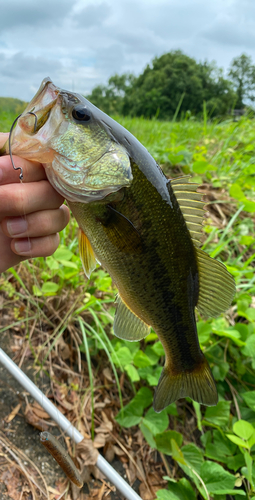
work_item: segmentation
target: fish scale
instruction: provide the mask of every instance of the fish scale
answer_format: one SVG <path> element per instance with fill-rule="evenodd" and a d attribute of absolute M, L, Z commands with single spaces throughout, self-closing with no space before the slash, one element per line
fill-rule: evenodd
<path fill-rule="evenodd" d="M 116 210 L 134 224 L 133 215 L 140 209 L 141 201 L 145 198 L 147 203 L 143 203 L 143 211 L 140 210 L 140 227 L 141 245 L 144 247 L 142 253 L 125 253 L 125 249 L 119 251 L 117 246 L 108 238 L 107 227 L 104 223 L 104 217 L 105 207 L 100 203 L 80 204 L 70 203 L 70 208 L 90 242 L 97 258 L 107 270 L 112 277 L 122 298 L 131 310 L 137 314 L 145 323 L 151 325 L 158 334 L 163 344 L 166 348 L 172 364 L 176 366 L 182 364 L 182 368 L 192 369 L 194 365 L 201 357 L 201 352 L 198 344 L 194 316 L 194 310 L 198 294 L 197 265 L 193 245 L 180 210 L 174 209 L 179 206 L 172 192 L 172 200 L 173 208 L 162 199 L 157 191 L 135 164 L 132 164 L 133 183 L 130 188 L 126 188 L 123 200 L 115 204 Z M 150 216 L 150 228 L 145 224 Z M 180 348 L 184 342 L 186 349 Z M 101 214 L 101 223 L 97 222 Z M 124 231 L 122 238 L 126 239 Z"/>

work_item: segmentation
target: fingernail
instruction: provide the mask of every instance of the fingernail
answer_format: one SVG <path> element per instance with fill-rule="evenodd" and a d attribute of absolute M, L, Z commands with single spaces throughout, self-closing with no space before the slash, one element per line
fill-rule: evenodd
<path fill-rule="evenodd" d="M 24 218 L 18 217 L 17 217 L 10 219 L 7 223 L 7 229 L 10 236 L 16 236 L 23 233 L 27 230 L 28 226 L 27 222 Z"/>
<path fill-rule="evenodd" d="M 18 254 L 27 254 L 30 250 L 31 252 L 31 245 L 30 240 L 19 240 L 14 243 L 14 245 L 15 249 Z"/>

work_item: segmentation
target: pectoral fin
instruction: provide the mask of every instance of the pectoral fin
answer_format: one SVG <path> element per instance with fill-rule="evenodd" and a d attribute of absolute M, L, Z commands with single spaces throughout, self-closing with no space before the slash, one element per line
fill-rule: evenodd
<path fill-rule="evenodd" d="M 117 306 L 113 327 L 114 333 L 117 337 L 131 342 L 140 340 L 147 336 L 150 332 L 150 326 L 145 323 L 133 313 L 118 295 L 116 300 L 118 305 Z"/>
<path fill-rule="evenodd" d="M 85 274 L 89 279 L 91 272 L 95 269 L 96 265 L 96 259 L 92 248 L 90 242 L 85 234 L 82 230 L 83 229 L 79 228 L 79 250 L 80 256 Z"/>
<path fill-rule="evenodd" d="M 143 248 L 141 236 L 130 220 L 128 219 L 122 214 L 116 210 L 110 205 L 107 206 L 109 213 L 107 220 L 103 221 L 103 226 L 108 238 L 115 247 L 121 252 L 130 254 L 131 253 L 136 254 L 142 252 Z"/>
<path fill-rule="evenodd" d="M 216 317 L 227 309 L 229 308 L 235 294 L 235 283 L 234 279 L 223 264 L 218 261 L 213 259 L 203 251 L 199 249 L 196 249 L 198 263 L 199 279 L 199 296 L 197 306 L 200 313 L 205 316 Z"/>

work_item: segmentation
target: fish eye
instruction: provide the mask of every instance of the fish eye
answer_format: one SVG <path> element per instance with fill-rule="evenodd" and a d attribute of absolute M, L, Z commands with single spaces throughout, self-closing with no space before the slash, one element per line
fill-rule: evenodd
<path fill-rule="evenodd" d="M 91 116 L 88 111 L 87 108 L 81 105 L 78 105 L 73 108 L 72 113 L 73 118 L 78 121 L 89 121 L 91 118 Z"/>

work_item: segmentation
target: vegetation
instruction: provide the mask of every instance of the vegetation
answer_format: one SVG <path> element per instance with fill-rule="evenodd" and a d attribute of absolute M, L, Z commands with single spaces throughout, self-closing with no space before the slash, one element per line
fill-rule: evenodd
<path fill-rule="evenodd" d="M 253 102 L 255 99 L 254 91 L 255 93 L 255 67 L 252 63 L 252 58 L 244 54 L 241 55 L 233 60 L 228 74 L 232 81 L 237 95 L 236 107 L 240 109 L 244 107 L 245 100 L 250 100 Z"/>
<path fill-rule="evenodd" d="M 77 422 L 77 415 L 86 414 L 87 430 L 93 436 L 101 422 L 108 418 L 113 426 L 108 442 L 103 443 L 105 453 L 114 442 L 113 450 L 125 450 L 128 477 L 142 477 L 141 469 L 145 475 L 142 484 L 148 485 L 148 490 L 139 490 L 142 498 L 165 500 L 191 500 L 200 499 L 231 500 L 255 500 L 255 337 L 255 204 L 254 200 L 255 182 L 255 136 L 253 120 L 243 116 L 238 122 L 209 122 L 205 105 L 201 122 L 188 117 L 179 122 L 162 122 L 131 118 L 118 118 L 148 149 L 170 177 L 190 173 L 195 181 L 201 182 L 209 214 L 204 227 L 204 248 L 211 256 L 223 261 L 236 280 L 237 292 L 233 304 L 226 314 L 214 319 L 197 316 L 197 322 L 200 344 L 212 368 L 219 395 L 218 406 L 205 408 L 187 399 L 174 403 L 158 415 L 152 409 L 153 389 L 159 378 L 164 361 L 164 351 L 154 331 L 142 342 L 131 343 L 119 340 L 111 334 L 115 307 L 114 302 L 116 291 L 107 273 L 99 267 L 93 274 L 90 281 L 86 283 L 79 258 L 75 220 L 61 234 L 61 245 L 52 257 L 35 259 L 31 262 L 22 263 L 17 270 L 11 269 L 0 280 L 0 290 L 4 297 L 2 305 L 4 316 L 8 321 L 0 331 L 0 335 L 8 328 L 15 328 L 15 334 L 23 338 L 23 343 L 17 344 L 15 354 L 23 357 L 23 344 L 33 354 L 36 365 L 43 367 L 45 374 L 49 373 L 57 388 L 75 401 L 75 411 L 71 413 L 70 402 L 68 416 Z M 79 384 L 81 360 L 85 355 L 88 362 L 83 368 L 88 387 Z M 0 114 L 0 130 L 8 130 L 14 116 L 3 120 Z M 96 409 L 90 404 L 84 409 L 88 396 L 94 398 Z M 160 481 L 152 483 L 158 472 L 161 471 Z M 54 368 L 56 362 L 62 359 L 58 369 Z M 132 472 L 132 463 L 140 473 Z"/>
<path fill-rule="evenodd" d="M 206 103 L 207 111 L 210 117 L 217 116 L 223 117 L 234 108 L 242 108 L 255 98 L 254 94 L 255 86 L 255 68 L 252 64 L 251 58 L 243 54 L 233 60 L 228 73 L 229 79 L 224 78 L 222 69 L 218 68 L 215 63 L 199 62 L 177 50 L 165 54 L 160 57 L 154 58 L 151 65 L 147 65 L 142 74 L 137 77 L 129 74 L 111 76 L 106 86 L 100 85 L 94 88 L 88 97 L 94 104 L 107 113 L 115 113 L 127 116 L 142 116 L 148 118 L 156 117 L 160 119 L 168 120 L 174 118 L 177 109 L 180 116 L 202 116 L 204 103 Z"/>

